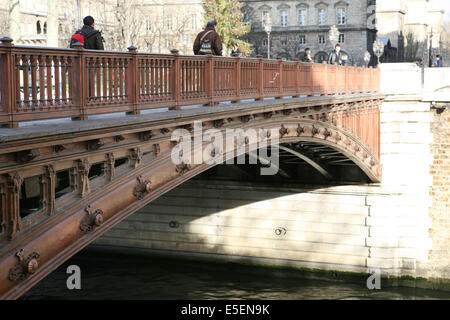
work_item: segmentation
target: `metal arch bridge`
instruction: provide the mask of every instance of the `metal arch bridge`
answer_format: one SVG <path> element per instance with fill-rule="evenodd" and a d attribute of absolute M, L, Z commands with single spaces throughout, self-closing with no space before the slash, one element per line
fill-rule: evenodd
<path fill-rule="evenodd" d="M 132 46 L 128 52 L 101 52 L 78 49 L 56 49 L 14 46 L 10 38 L 2 38 L 0 46 L 0 124 L 6 127 L 0 130 L 0 298 L 14 299 L 19 297 L 70 257 L 128 216 L 170 190 L 215 165 L 205 160 L 198 163 L 172 162 L 172 150 L 179 144 L 171 138 L 175 130 L 182 129 L 196 137 L 195 125 L 200 124 L 204 130 L 213 129 L 224 134 L 229 129 L 255 130 L 254 140 L 244 136 L 220 149 L 205 143 L 196 146 L 197 151 L 224 160 L 257 150 L 262 141 L 272 141 L 276 132 L 281 159 L 288 161 L 302 161 L 309 164 L 327 179 L 334 179 L 338 168 L 343 165 L 358 166 L 371 182 L 381 181 L 381 164 L 379 158 L 380 132 L 380 105 L 384 97 L 379 92 L 379 70 L 370 68 L 264 60 L 260 58 L 230 58 L 206 56 L 181 56 L 175 51 L 168 55 L 140 53 Z M 18 127 L 22 121 L 70 118 L 76 121 Z M 126 111 L 128 116 L 92 119 L 88 116 Z M 156 108 L 170 108 L 165 112 L 144 112 Z M 182 106 L 201 105 L 194 108 Z"/>

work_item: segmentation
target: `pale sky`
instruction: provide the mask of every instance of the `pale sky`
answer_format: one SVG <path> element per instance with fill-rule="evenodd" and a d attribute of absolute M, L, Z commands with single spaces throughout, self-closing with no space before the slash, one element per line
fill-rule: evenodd
<path fill-rule="evenodd" d="M 433 6 L 444 9 L 446 11 L 445 15 L 447 20 L 450 20 L 450 0 L 430 0 L 430 4 L 431 2 L 433 5 Z"/>

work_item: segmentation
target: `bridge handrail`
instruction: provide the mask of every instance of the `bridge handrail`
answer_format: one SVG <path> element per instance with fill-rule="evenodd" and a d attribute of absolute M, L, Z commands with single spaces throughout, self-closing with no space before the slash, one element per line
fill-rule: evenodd
<path fill-rule="evenodd" d="M 12 38 L 0 38 L 0 126 L 15 127 L 22 121 L 41 120 L 70 117 L 75 120 L 85 120 L 90 115 L 118 112 L 137 114 L 142 110 L 165 107 L 176 110 L 185 105 L 204 104 L 212 105 L 219 102 L 227 101 L 238 102 L 244 99 L 280 98 L 284 96 L 319 95 L 335 95 L 379 92 L 380 78 L 378 69 L 297 62 L 264 59 L 260 56 L 255 58 L 200 56 L 190 56 L 180 55 L 176 49 L 170 54 L 160 54 L 138 53 L 135 47 L 128 48 L 129 52 L 117 52 L 86 50 L 81 47 L 70 49 L 16 46 L 12 44 Z"/>

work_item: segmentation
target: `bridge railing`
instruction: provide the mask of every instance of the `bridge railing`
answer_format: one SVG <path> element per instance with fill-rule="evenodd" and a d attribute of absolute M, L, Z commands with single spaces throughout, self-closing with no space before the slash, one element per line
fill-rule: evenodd
<path fill-rule="evenodd" d="M 182 56 L 174 49 L 171 54 L 156 54 L 138 53 L 135 47 L 130 47 L 128 52 L 115 52 L 84 50 L 80 47 L 73 49 L 66 49 L 14 46 L 11 38 L 1 38 L 0 43 L 0 126 L 16 127 L 19 122 L 70 117 L 75 120 L 85 120 L 91 115 L 119 112 L 138 114 L 142 110 L 164 107 L 178 109 L 183 105 L 204 104 L 212 105 L 224 101 L 238 102 L 244 99 L 255 99 L 260 100 L 270 97 L 280 98 L 284 96 L 319 95 L 338 95 L 379 92 L 379 69 L 307 63 L 276 60 L 263 60 L 262 57 L 252 58 L 200 56 Z"/>

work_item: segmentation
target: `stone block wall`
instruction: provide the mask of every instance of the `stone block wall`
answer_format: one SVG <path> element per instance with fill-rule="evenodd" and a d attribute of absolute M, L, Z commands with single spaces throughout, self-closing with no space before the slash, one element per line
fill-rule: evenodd
<path fill-rule="evenodd" d="M 435 113 L 433 122 L 431 124 L 431 131 L 433 135 L 433 142 L 430 149 L 433 159 L 429 172 L 434 182 L 430 188 L 430 195 L 432 199 L 432 203 L 429 210 L 433 225 L 430 234 L 433 246 L 430 252 L 430 263 L 428 267 L 430 271 L 430 277 L 436 277 L 450 279 L 450 112 L 447 110 L 440 114 Z"/>

